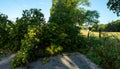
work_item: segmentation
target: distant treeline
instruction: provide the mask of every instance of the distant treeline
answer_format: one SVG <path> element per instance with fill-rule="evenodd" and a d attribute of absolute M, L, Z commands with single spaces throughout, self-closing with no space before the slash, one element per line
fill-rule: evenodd
<path fill-rule="evenodd" d="M 97 24 L 93 25 L 91 30 L 94 31 L 99 31 L 112 32 L 120 32 L 120 20 L 115 20 L 117 21 L 113 21 L 107 24 Z"/>

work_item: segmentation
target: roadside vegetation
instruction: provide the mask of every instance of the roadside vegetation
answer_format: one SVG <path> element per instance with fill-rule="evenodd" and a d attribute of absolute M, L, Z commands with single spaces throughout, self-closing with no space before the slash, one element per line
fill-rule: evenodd
<path fill-rule="evenodd" d="M 82 49 L 81 52 L 82 50 L 84 54 L 94 62 L 100 66 L 101 68 L 106 69 L 119 69 L 120 67 L 120 62 L 119 64 L 120 58 L 120 54 L 119 56 L 120 52 L 120 38 L 119 34 L 120 34 L 119 32 L 104 32 L 101 34 L 102 36 L 103 37 L 99 38 L 99 32 L 91 32 L 89 37 L 87 41 L 87 43 L 88 41 L 87 46 L 84 51 Z M 82 31 L 81 33 L 86 37 L 87 37 L 86 32 L 88 31 Z"/>

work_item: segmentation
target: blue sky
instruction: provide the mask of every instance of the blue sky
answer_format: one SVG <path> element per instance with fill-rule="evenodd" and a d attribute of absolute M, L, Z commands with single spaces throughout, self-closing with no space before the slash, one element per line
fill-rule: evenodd
<path fill-rule="evenodd" d="M 42 14 L 43 12 L 47 21 L 50 15 L 49 12 L 50 14 L 49 10 L 50 12 L 51 2 L 53 0 L 0 0 L 0 12 L 4 13 L 4 14 L 8 15 L 10 20 L 14 20 L 18 17 L 21 17 L 22 13 L 22 10 L 26 9 L 35 8 L 42 9 Z M 93 10 L 97 10 L 99 12 L 100 16 L 99 20 L 101 24 L 102 23 L 107 23 L 113 21 L 111 20 L 115 20 L 120 19 L 120 17 L 117 17 L 116 14 L 115 14 L 111 11 L 108 9 L 107 8 L 106 4 L 108 0 L 89 0 L 90 4 L 91 2 L 91 7 L 87 8 L 88 9 Z"/>

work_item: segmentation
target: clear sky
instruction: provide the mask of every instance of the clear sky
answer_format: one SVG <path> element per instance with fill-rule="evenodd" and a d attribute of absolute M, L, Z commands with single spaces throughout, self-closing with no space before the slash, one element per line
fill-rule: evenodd
<path fill-rule="evenodd" d="M 9 16 L 9 19 L 14 21 L 17 17 L 21 17 L 22 13 L 22 10 L 26 9 L 35 8 L 42 9 L 42 14 L 43 12 L 47 21 L 50 15 L 49 12 L 50 14 L 50 9 L 52 0 L 0 0 L 0 12 L 1 12 Z M 86 8 L 92 10 L 97 10 L 99 12 L 100 16 L 99 20 L 101 24 L 102 23 L 107 23 L 113 21 L 111 20 L 115 20 L 120 19 L 120 17 L 117 17 L 116 14 L 115 14 L 111 11 L 108 9 L 107 8 L 106 4 L 108 0 L 89 0 L 90 4 L 91 2 L 91 6 L 90 8 Z"/>

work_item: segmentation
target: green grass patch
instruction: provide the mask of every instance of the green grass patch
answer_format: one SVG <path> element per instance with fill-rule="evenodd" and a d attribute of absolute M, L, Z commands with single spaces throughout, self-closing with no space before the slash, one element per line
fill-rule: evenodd
<path fill-rule="evenodd" d="M 87 41 L 87 46 L 84 51 L 83 53 L 90 59 L 95 63 L 99 65 L 102 69 L 120 69 L 120 54 L 119 56 L 120 52 L 120 42 L 119 44 L 120 40 L 117 34 L 119 34 L 118 32 L 116 35 L 116 32 L 112 32 L 102 33 L 105 35 L 100 38 L 99 39 L 96 35 L 97 32 L 95 32 L 95 34 L 90 36 Z"/>

